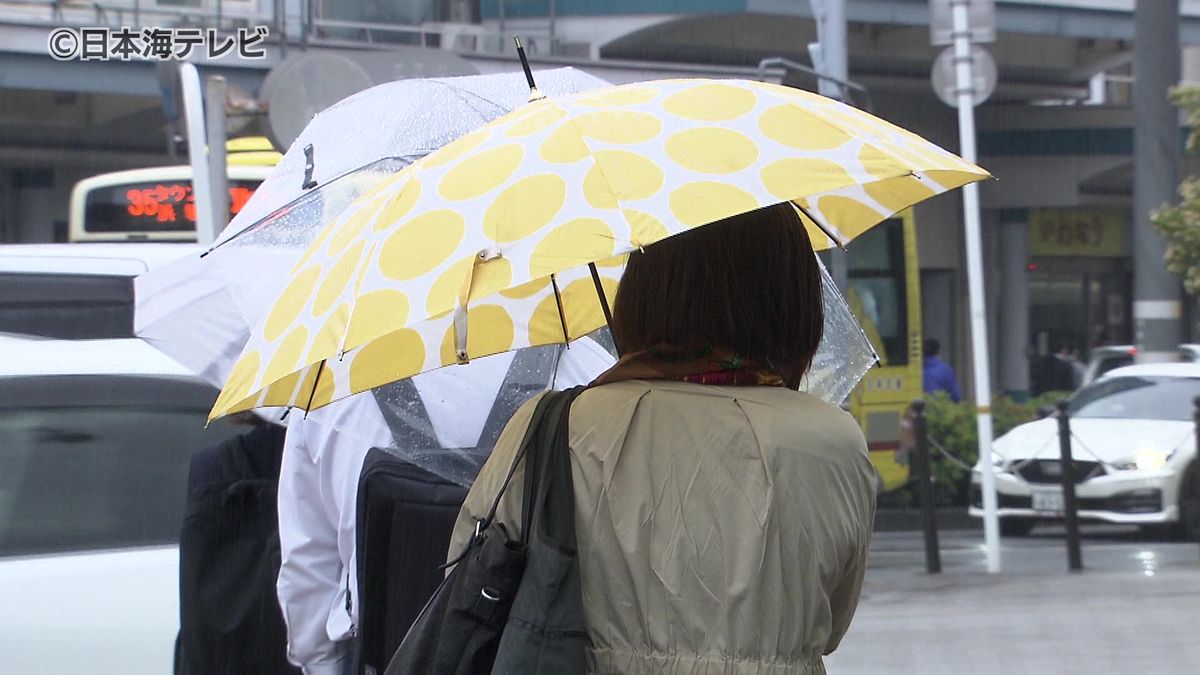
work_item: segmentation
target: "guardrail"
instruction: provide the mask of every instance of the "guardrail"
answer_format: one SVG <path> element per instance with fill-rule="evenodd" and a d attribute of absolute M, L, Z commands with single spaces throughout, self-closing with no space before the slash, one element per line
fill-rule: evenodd
<path fill-rule="evenodd" d="M 200 26 L 228 30 L 257 25 L 271 26 L 271 39 L 282 44 L 316 44 L 328 46 L 377 47 L 400 44 L 498 55 L 512 50 L 511 36 L 501 28 L 489 28 L 479 24 L 443 22 L 426 22 L 418 24 L 383 23 L 326 18 L 318 15 L 314 2 L 302 2 L 298 12 L 289 13 L 284 2 L 238 3 L 209 2 L 197 7 L 175 7 L 159 5 L 148 0 L 92 2 L 68 2 L 49 0 L 0 0 L 0 23 L 41 26 L 147 27 Z M 553 35 L 549 28 L 523 28 L 520 32 L 529 53 L 544 55 L 553 53 Z M 271 12 L 248 10 L 269 5 Z"/>
<path fill-rule="evenodd" d="M 211 10 L 204 6 L 192 8 L 164 6 L 149 2 L 67 2 L 48 0 L 10 0 L 0 2 L 0 21 L 28 25 L 65 26 L 88 26 L 107 27 L 164 25 L 175 26 L 203 26 L 221 29 L 243 27 L 251 25 L 278 25 L 277 16 L 283 17 L 276 11 L 281 3 L 272 3 L 272 13 L 242 11 L 245 7 L 237 6 L 226 9 L 222 3 L 214 3 Z"/>

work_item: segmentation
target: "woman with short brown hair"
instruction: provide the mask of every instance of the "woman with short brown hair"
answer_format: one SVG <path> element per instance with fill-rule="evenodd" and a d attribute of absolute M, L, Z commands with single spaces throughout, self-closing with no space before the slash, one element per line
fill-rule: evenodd
<path fill-rule="evenodd" d="M 569 441 L 576 508 L 576 531 L 588 641 L 588 673 L 662 673 L 797 674 L 824 673 L 822 655 L 833 652 L 849 625 L 861 588 L 874 511 L 875 476 L 861 431 L 845 411 L 796 390 L 817 349 L 822 329 L 821 274 L 805 229 L 792 205 L 783 204 L 728 218 L 667 239 L 631 256 L 613 306 L 613 334 L 623 358 L 577 398 L 570 411 Z M 531 401 L 513 417 L 475 483 L 460 514 L 450 552 L 458 552 L 500 487 L 527 429 L 534 406 Z M 522 478 L 518 469 L 496 516 L 513 537 L 520 524 Z"/>

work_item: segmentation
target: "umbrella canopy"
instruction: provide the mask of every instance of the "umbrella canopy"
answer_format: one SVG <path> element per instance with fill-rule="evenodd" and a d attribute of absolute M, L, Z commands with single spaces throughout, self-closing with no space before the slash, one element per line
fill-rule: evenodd
<path fill-rule="evenodd" d="M 223 384 L 256 323 L 261 321 L 288 280 L 288 275 L 324 225 L 382 177 L 392 175 L 408 163 L 528 102 L 524 79 L 519 73 L 496 75 L 400 80 L 364 90 L 317 114 L 243 208 L 219 236 L 214 250 L 203 257 L 189 256 L 136 279 L 135 333 L 218 387 Z M 606 82 L 571 68 L 538 71 L 546 91 L 563 94 L 604 86 Z M 240 242 L 238 247 L 224 246 L 231 240 Z"/>
<path fill-rule="evenodd" d="M 211 412 L 214 416 L 265 405 L 296 405 L 310 410 L 347 395 L 435 368 L 517 348 L 568 341 L 604 324 L 603 300 L 612 303 L 623 254 L 695 227 L 773 204 L 791 202 L 799 210 L 818 249 L 845 242 L 898 211 L 947 190 L 987 177 L 987 172 L 898 127 L 836 101 L 790 88 L 750 81 L 674 80 L 623 86 L 536 101 L 477 130 L 385 179 L 324 229 L 294 269 L 290 281 L 251 338 Z"/>

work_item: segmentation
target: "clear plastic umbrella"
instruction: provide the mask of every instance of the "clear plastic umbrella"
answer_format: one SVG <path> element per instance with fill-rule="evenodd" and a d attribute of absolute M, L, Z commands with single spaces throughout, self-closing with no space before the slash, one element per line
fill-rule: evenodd
<path fill-rule="evenodd" d="M 136 279 L 135 333 L 215 385 L 220 387 L 256 323 L 264 317 L 291 271 L 322 227 L 333 220 L 345 206 L 384 177 L 467 132 L 527 102 L 529 90 L 521 73 L 495 75 L 403 80 L 380 85 L 349 97 L 316 115 L 262 184 L 204 257 L 189 256 Z M 545 90 L 565 94 L 605 85 L 604 81 L 568 67 L 538 73 Z"/>
<path fill-rule="evenodd" d="M 258 223 L 311 189 L 305 185 L 320 188 L 385 158 L 413 161 L 474 129 L 529 102 L 529 88 L 520 72 L 489 75 L 399 80 L 374 87 L 350 96 L 317 114 L 297 138 L 276 167 L 226 229 L 218 236 L 217 245 Z M 546 92 L 566 94 L 606 86 L 607 82 L 570 67 L 537 72 L 539 85 Z"/>

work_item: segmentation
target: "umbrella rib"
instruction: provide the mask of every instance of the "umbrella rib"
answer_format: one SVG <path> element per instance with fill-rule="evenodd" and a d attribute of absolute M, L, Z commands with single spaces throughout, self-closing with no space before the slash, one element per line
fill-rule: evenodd
<path fill-rule="evenodd" d="M 612 315 L 596 266 L 594 262 L 589 262 L 588 266 L 598 297 L 608 328 L 612 331 Z"/>
<path fill-rule="evenodd" d="M 794 200 L 792 202 L 793 206 L 807 217 L 836 245 L 842 250 L 846 251 L 846 244 L 841 237 L 836 235 L 832 232 L 817 218 L 798 202 Z"/>
<path fill-rule="evenodd" d="M 555 273 L 551 274 L 550 278 L 556 302 L 558 312 L 563 332 L 565 342 L 570 343 L 570 337 L 566 321 L 562 300 Z"/>
<path fill-rule="evenodd" d="M 299 204 L 310 197 L 314 192 L 310 190 L 304 192 L 269 212 L 266 216 L 253 223 L 249 224 L 229 237 L 213 244 L 206 250 L 200 254 L 201 259 L 236 239 L 255 230 L 271 221 L 276 215 Z M 392 155 L 378 159 L 353 169 L 349 169 L 331 179 L 321 186 L 321 190 L 325 190 L 336 182 L 373 166 L 378 166 L 387 161 L 401 161 L 406 163 L 398 171 L 420 159 L 428 152 L 403 155 Z"/>
<path fill-rule="evenodd" d="M 306 419 L 311 408 L 315 395 L 317 389 L 319 385 L 321 374 L 322 376 L 327 359 L 322 359 L 319 365 L 312 389 L 309 394 L 308 401 L 305 407 L 305 419 Z"/>
<path fill-rule="evenodd" d="M 340 361 L 344 358 L 346 341 L 349 336 L 349 328 L 354 317 L 354 313 L 358 306 L 363 281 L 369 267 L 369 263 L 373 258 L 376 247 L 376 245 L 372 244 L 365 257 L 361 267 L 358 272 L 348 317 L 347 316 L 345 329 L 343 330 L 338 351 L 338 360 Z"/>

